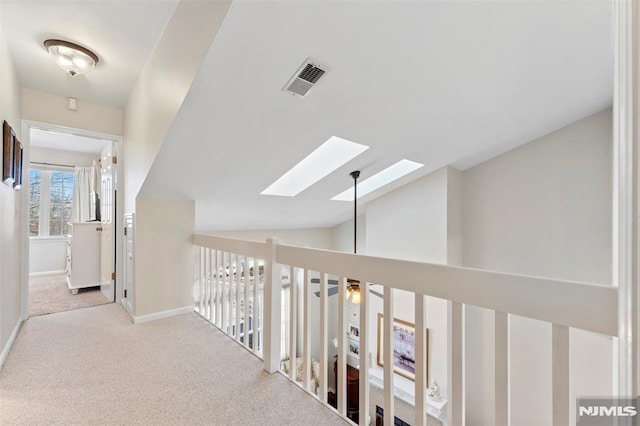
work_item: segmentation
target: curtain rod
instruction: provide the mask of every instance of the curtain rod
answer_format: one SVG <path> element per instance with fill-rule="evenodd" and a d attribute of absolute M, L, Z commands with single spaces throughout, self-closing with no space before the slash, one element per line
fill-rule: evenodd
<path fill-rule="evenodd" d="M 73 168 L 76 166 L 70 165 L 59 164 L 53 163 L 39 162 L 31 161 L 30 164 L 34 164 L 50 166 L 65 167 L 69 168 Z"/>

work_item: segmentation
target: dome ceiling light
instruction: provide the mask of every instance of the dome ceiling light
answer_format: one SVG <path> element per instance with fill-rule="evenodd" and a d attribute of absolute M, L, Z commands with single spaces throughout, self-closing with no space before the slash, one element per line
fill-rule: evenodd
<path fill-rule="evenodd" d="M 98 55 L 88 49 L 71 42 L 54 39 L 49 39 L 44 41 L 44 46 L 55 59 L 56 64 L 70 76 L 74 76 L 86 73 L 94 68 L 99 61 Z"/>

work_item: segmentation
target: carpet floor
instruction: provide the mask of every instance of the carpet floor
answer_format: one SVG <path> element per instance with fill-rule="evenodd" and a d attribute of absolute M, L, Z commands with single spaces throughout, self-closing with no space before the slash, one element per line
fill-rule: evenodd
<path fill-rule="evenodd" d="M 153 425 L 345 425 L 345 421 L 281 375 L 264 373 L 262 362 L 194 313 L 134 326 L 124 311 L 117 303 L 89 308 L 30 318 L 24 324 L 0 374 L 0 425 Z"/>
<path fill-rule="evenodd" d="M 97 287 L 92 288 L 80 289 L 77 295 L 73 295 L 68 288 L 66 280 L 66 274 L 56 274 L 54 275 L 35 276 L 29 278 L 29 316 L 36 316 L 65 311 L 84 308 L 106 304 L 112 302 L 105 297 Z"/>

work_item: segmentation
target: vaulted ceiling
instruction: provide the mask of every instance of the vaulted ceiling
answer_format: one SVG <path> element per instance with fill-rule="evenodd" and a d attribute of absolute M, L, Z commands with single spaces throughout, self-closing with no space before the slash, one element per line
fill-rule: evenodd
<path fill-rule="evenodd" d="M 480 1 L 308 1 L 234 1 L 140 193 L 146 197 L 196 199 L 198 229 L 229 229 L 286 228 L 334 225 L 350 217 L 351 203 L 329 200 L 353 184 L 348 172 L 360 168 L 363 179 L 404 158 L 426 164 L 407 181 L 449 164 L 463 169 L 606 108 L 613 100 L 612 1 Z M 260 195 L 261 191 L 332 135 L 370 146 L 369 150 L 292 199 Z M 280 90 L 308 56 L 326 65 L 329 71 L 306 98 L 297 98 Z M 368 197 L 380 196 L 385 189 Z"/>

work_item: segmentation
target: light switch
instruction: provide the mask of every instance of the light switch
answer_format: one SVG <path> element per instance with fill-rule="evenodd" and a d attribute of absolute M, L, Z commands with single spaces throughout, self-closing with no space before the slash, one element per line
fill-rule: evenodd
<path fill-rule="evenodd" d="M 77 111 L 77 100 L 78 99 L 69 97 L 68 100 L 68 109 L 73 111 Z"/>

